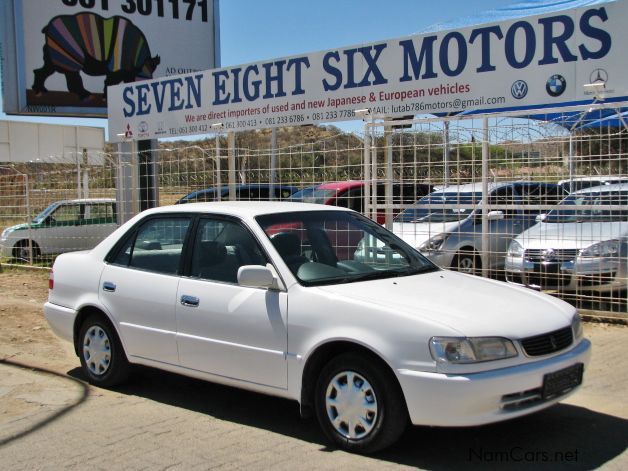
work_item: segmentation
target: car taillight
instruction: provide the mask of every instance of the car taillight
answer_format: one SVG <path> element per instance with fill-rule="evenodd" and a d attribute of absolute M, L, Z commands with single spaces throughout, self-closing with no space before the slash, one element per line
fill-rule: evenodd
<path fill-rule="evenodd" d="M 52 269 L 49 274 L 48 286 L 49 290 L 52 290 L 54 286 L 54 273 Z"/>

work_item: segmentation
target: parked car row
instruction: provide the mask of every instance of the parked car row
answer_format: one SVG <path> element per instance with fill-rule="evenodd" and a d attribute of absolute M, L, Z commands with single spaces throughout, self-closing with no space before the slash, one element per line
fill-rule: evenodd
<path fill-rule="evenodd" d="M 625 289 L 628 263 L 628 182 L 613 184 L 603 177 L 570 180 L 585 186 L 592 182 L 602 184 L 568 194 L 564 181 L 557 184 L 525 181 L 490 183 L 485 197 L 481 183 L 476 183 L 435 189 L 429 184 L 392 182 L 393 206 L 413 205 L 400 213 L 395 209 L 393 232 L 439 266 L 471 274 L 481 274 L 484 269 L 511 282 L 536 289 L 570 291 L 615 291 Z M 54 202 L 31 221 L 31 225 L 21 224 L 5 229 L 0 238 L 0 249 L 2 256 L 24 261 L 40 256 L 92 248 L 117 227 L 115 201 L 111 199 L 85 199 Z M 261 184 L 236 185 L 237 198 L 247 200 L 267 200 L 274 193 L 274 199 L 344 207 L 363 213 L 365 184 L 362 180 L 324 183 L 299 190 L 294 186 Z M 361 260 L 377 260 L 387 256 L 380 247 L 364 242 L 358 246 L 352 234 L 346 234 L 345 251 L 355 244 L 357 257 Z M 216 200 L 219 192 L 226 200 L 229 189 L 225 186 L 195 191 L 180 199 L 177 204 Z M 376 204 L 384 206 L 385 182 L 375 182 Z M 485 200 L 489 206 L 485 229 L 480 204 Z M 385 213 L 378 210 L 377 222 L 384 224 Z"/>

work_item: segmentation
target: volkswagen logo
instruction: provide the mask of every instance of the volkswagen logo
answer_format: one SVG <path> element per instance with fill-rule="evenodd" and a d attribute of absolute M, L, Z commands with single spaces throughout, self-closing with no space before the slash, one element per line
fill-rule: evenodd
<path fill-rule="evenodd" d="M 546 83 L 546 90 L 549 95 L 553 97 L 557 97 L 561 95 L 565 91 L 566 87 L 566 80 L 561 74 L 555 74 L 550 77 Z"/>
<path fill-rule="evenodd" d="M 512 84 L 511 88 L 511 92 L 512 96 L 516 99 L 521 99 L 525 97 L 527 95 L 528 91 L 528 86 L 526 82 L 522 80 L 517 80 Z"/>
<path fill-rule="evenodd" d="M 542 251 L 541 257 L 543 261 L 548 262 L 554 261 L 556 257 L 556 252 L 552 249 L 547 249 Z"/>

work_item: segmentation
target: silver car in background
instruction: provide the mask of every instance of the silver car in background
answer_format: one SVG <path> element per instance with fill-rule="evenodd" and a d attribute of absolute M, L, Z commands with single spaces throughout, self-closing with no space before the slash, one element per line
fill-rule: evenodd
<path fill-rule="evenodd" d="M 547 290 L 611 292 L 626 289 L 628 273 L 628 183 L 588 188 L 569 195 L 557 208 L 539 218 L 540 222 L 515 238 L 510 246 L 505 265 L 507 281 L 534 288 Z"/>
<path fill-rule="evenodd" d="M 439 266 L 473 274 L 479 274 L 484 261 L 490 270 L 502 270 L 507 250 L 513 238 L 528 228 L 535 224 L 536 216 L 542 212 L 539 207 L 557 205 L 567 193 L 556 184 L 518 181 L 489 183 L 487 201 L 489 206 L 488 221 L 488 247 L 482 247 L 483 223 L 480 203 L 484 200 L 481 183 L 475 183 L 448 187 L 433 192 L 419 200 L 415 207 L 406 209 L 396 217 L 393 226 L 393 232 Z M 486 254 L 483 260 L 482 253 Z"/>

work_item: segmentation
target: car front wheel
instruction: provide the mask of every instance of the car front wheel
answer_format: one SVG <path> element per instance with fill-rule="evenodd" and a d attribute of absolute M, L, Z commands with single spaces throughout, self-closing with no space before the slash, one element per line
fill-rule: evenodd
<path fill-rule="evenodd" d="M 77 341 L 79 342 L 78 347 L 82 368 L 90 383 L 105 387 L 110 387 L 120 383 L 126 379 L 130 368 L 118 336 L 108 320 L 102 315 L 90 315 L 82 324 Z"/>
<path fill-rule="evenodd" d="M 347 353 L 332 359 L 322 370 L 316 386 L 315 406 L 318 420 L 326 436 L 337 445 L 347 450 L 363 453 L 371 453 L 382 449 L 394 443 L 402 434 L 408 423 L 408 417 L 404 399 L 397 381 L 385 367 L 367 357 L 353 353 Z"/>

